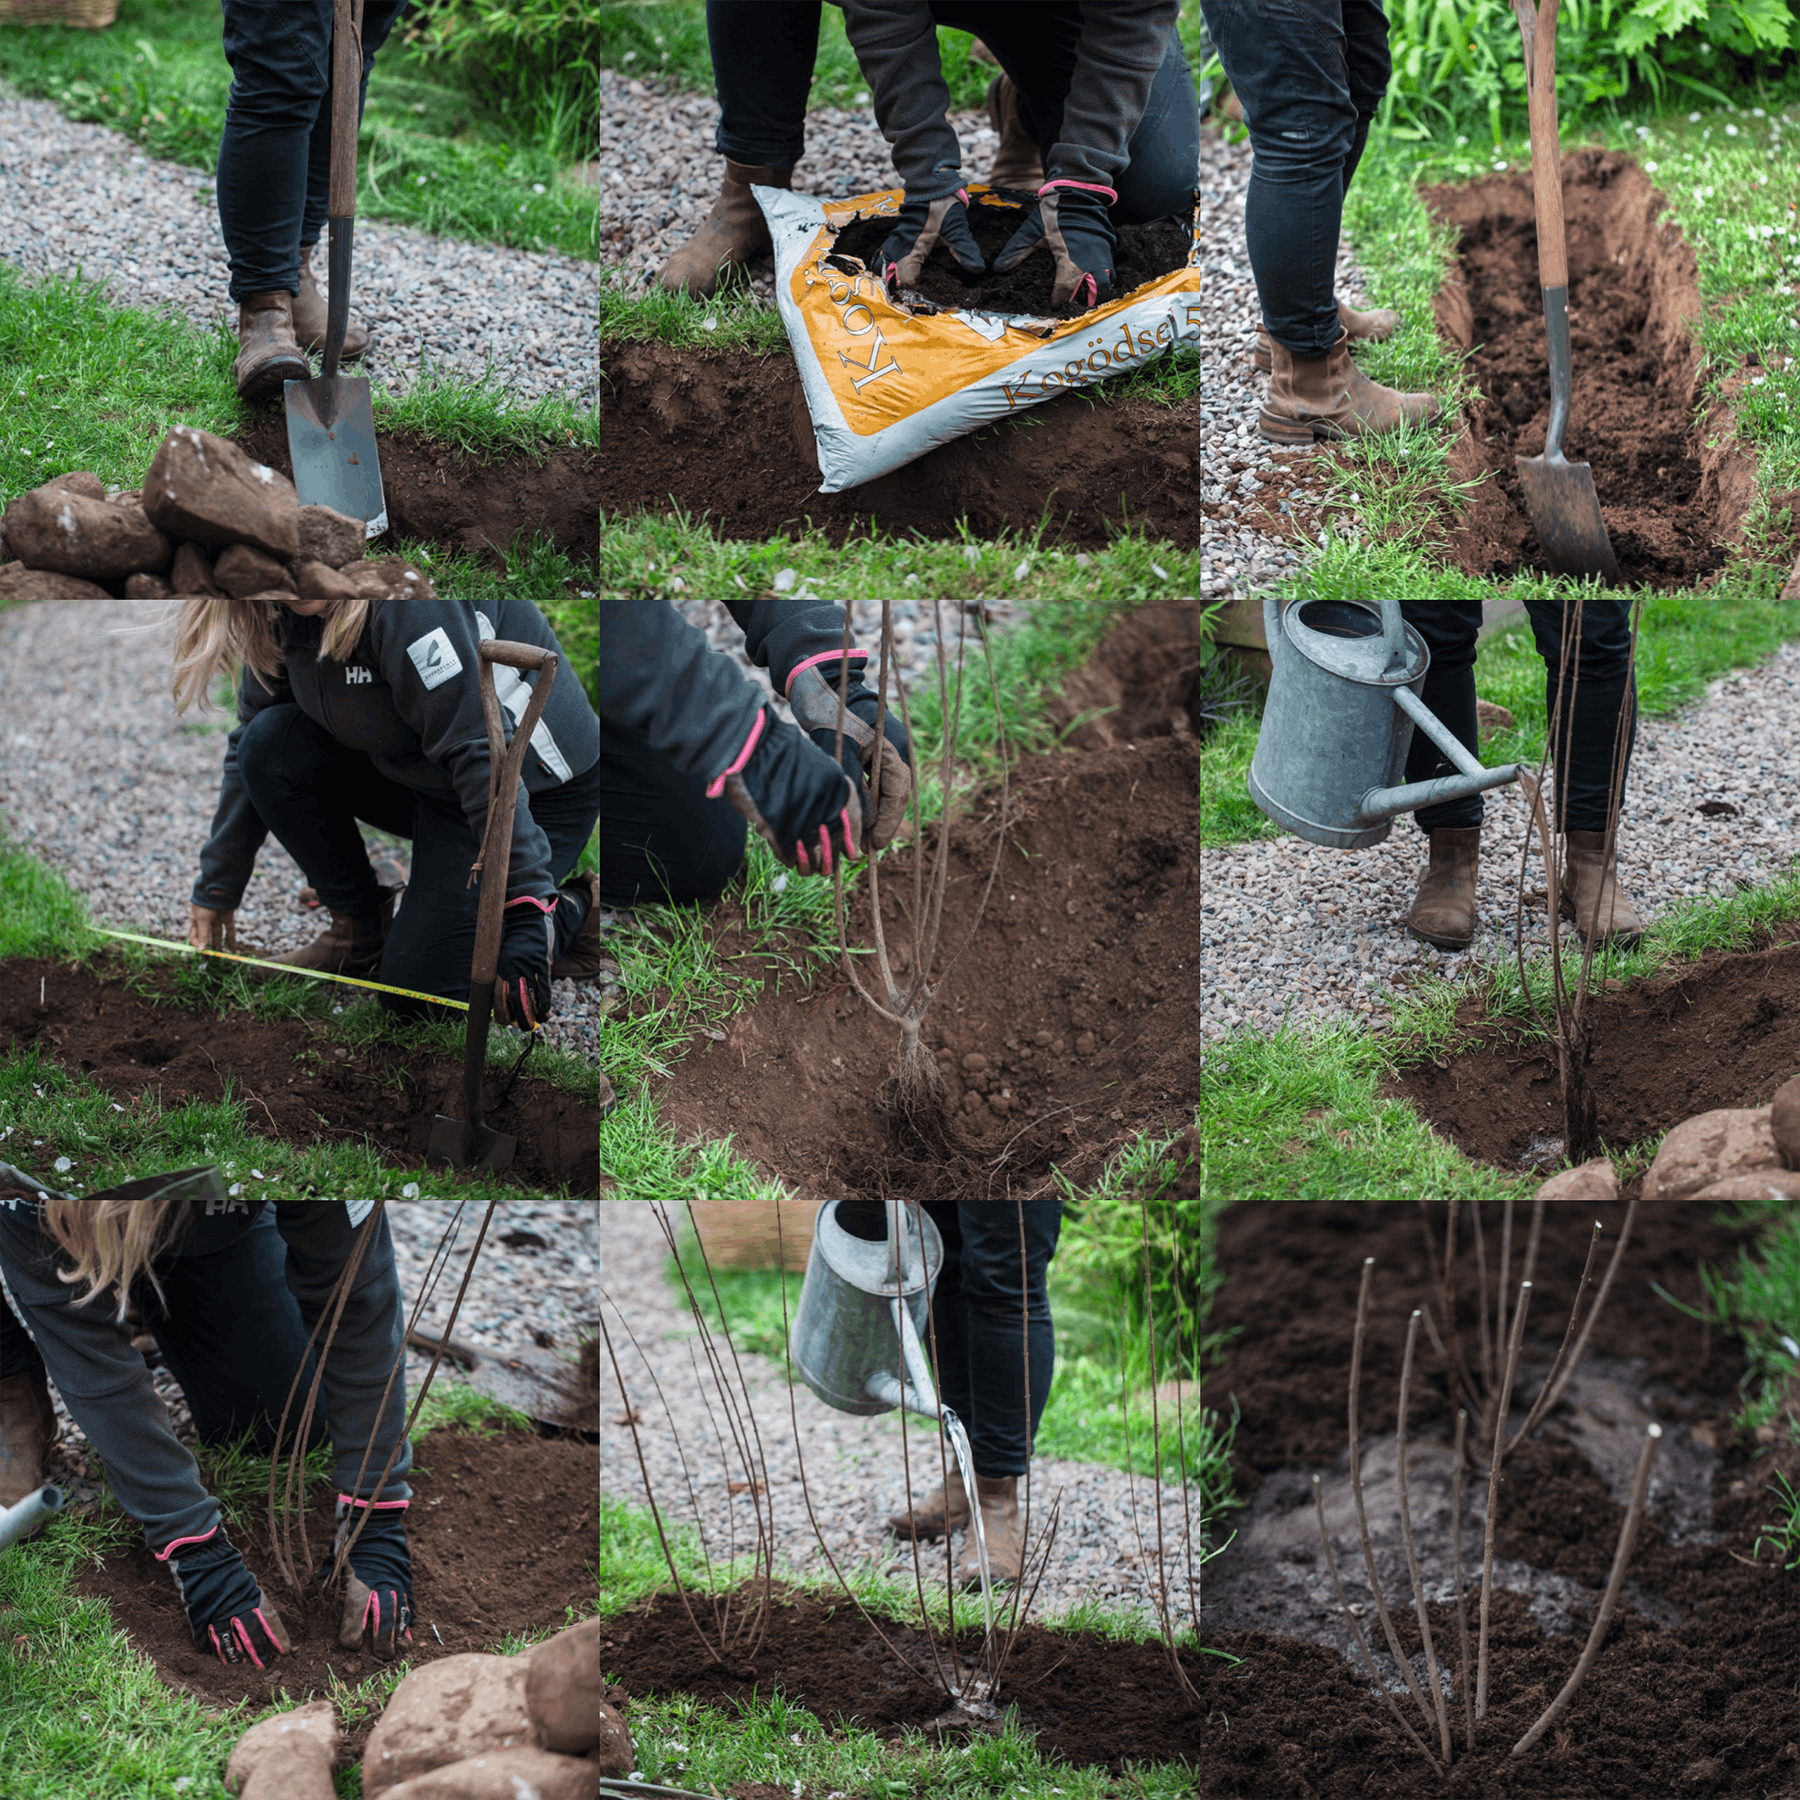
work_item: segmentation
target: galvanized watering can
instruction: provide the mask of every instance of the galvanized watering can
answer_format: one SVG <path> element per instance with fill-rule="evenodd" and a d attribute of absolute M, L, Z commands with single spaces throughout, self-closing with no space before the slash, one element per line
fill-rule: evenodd
<path fill-rule="evenodd" d="M 1395 815 L 1509 784 L 1519 776 L 1518 764 L 1485 768 L 1417 697 L 1430 661 L 1425 643 L 1402 619 L 1399 601 L 1306 600 L 1282 610 L 1277 600 L 1264 597 L 1265 631 L 1273 672 L 1248 784 L 1253 801 L 1275 824 L 1316 844 L 1348 849 L 1369 847 L 1387 838 Z M 1415 724 L 1461 773 L 1404 784 L 1404 770 Z"/>

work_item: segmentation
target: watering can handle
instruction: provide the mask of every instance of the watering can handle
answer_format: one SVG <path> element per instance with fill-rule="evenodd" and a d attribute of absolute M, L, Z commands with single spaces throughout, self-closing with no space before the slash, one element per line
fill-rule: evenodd
<path fill-rule="evenodd" d="M 1392 671 L 1396 666 L 1404 667 L 1407 659 L 1406 633 L 1399 600 L 1389 598 L 1378 601 L 1382 620 L 1384 641 L 1387 653 L 1385 668 Z"/>

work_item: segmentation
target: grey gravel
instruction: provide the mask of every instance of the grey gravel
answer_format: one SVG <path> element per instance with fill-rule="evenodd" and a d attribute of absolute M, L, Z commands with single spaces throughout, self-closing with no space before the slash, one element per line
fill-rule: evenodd
<path fill-rule="evenodd" d="M 8 702 L 0 723 L 0 829 L 59 872 L 86 898 L 94 923 L 185 941 L 190 895 L 217 802 L 228 717 L 215 713 L 177 715 L 170 697 L 171 611 L 163 601 L 45 601 L 0 611 L 0 691 Z M 329 921 L 297 904 L 305 877 L 272 836 L 260 852 L 237 917 L 240 949 L 253 954 L 280 953 L 308 943 Z M 598 1059 L 599 983 L 561 981 L 552 988 L 557 1012 L 542 1031 L 546 1043 Z"/>
<path fill-rule="evenodd" d="M 1447 954 L 1411 939 L 1404 923 L 1425 858 L 1424 839 L 1408 816 L 1379 847 L 1352 853 L 1317 846 L 1291 835 L 1201 852 L 1202 1035 L 1216 1042 L 1245 1027 L 1270 1031 L 1287 1018 L 1300 1025 L 1346 1019 L 1379 1032 L 1392 1026 L 1392 995 L 1423 971 L 1455 978 L 1514 955 L 1514 896 L 1526 819 L 1525 803 L 1515 786 L 1488 793 L 1478 891 L 1479 927 L 1469 951 Z M 1704 699 L 1670 720 L 1640 722 L 1619 838 L 1620 874 L 1642 913 L 1652 920 L 1683 900 L 1726 897 L 1788 871 L 1800 857 L 1800 793 L 1791 773 L 1800 763 L 1800 644 L 1789 643 L 1763 665 L 1712 683 Z M 1541 906 L 1525 912 L 1527 955 L 1548 949 L 1547 919 Z M 1707 817 L 1696 810 L 1706 800 L 1722 800 L 1740 809 L 1737 817 Z M 1528 887 L 1543 888 L 1543 867 L 1534 850 Z"/>
<path fill-rule="evenodd" d="M 235 334 L 236 307 L 227 297 L 228 274 L 210 174 L 142 155 L 129 139 L 104 127 L 70 121 L 48 102 L 0 96 L 0 254 L 29 276 L 82 274 L 105 283 L 115 304 L 178 311 L 203 329 L 225 316 Z M 376 389 L 402 393 L 428 369 L 496 383 L 522 402 L 554 394 L 588 408 L 598 401 L 594 265 L 579 259 L 438 237 L 407 227 L 358 218 L 355 231 L 353 313 L 370 326 L 374 340 L 360 367 Z M 314 259 L 325 288 L 322 250 Z"/>

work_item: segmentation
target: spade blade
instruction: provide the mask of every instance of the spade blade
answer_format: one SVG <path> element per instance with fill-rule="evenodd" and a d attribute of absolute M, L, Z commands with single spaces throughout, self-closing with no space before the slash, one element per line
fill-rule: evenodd
<path fill-rule="evenodd" d="M 435 1115 L 427 1150 L 427 1166 L 467 1169 L 497 1173 L 506 1171 L 512 1164 L 517 1146 L 516 1138 L 493 1131 L 484 1125 L 475 1126 L 472 1132 L 464 1122 L 440 1114 Z"/>
<path fill-rule="evenodd" d="M 370 538 L 386 530 L 388 523 L 377 449 L 368 378 L 341 376 L 285 382 L 286 418 L 294 481 L 302 505 L 322 504 L 348 516 L 363 519 Z"/>
<path fill-rule="evenodd" d="M 1544 560 L 1552 572 L 1579 578 L 1599 575 L 1608 586 L 1619 582 L 1618 566 L 1601 512 L 1589 464 L 1546 455 L 1516 460 L 1529 514 L 1544 552 Z"/>

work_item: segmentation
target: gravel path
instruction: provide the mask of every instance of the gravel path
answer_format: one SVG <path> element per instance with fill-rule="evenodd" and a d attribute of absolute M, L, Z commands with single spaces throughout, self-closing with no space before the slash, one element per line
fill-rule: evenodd
<path fill-rule="evenodd" d="M 176 309 L 204 329 L 226 312 L 235 331 L 235 306 L 228 300 L 226 260 L 208 173 L 144 156 L 128 138 L 100 126 L 69 121 L 49 102 L 0 97 L 0 255 L 29 275 L 75 273 L 106 281 L 116 304 Z M 416 229 L 360 219 L 356 223 L 354 311 L 373 331 L 373 342 L 361 366 L 377 388 L 403 392 L 428 367 L 480 381 L 491 364 L 493 379 L 521 401 L 557 394 L 580 406 L 597 404 L 593 265 L 574 258 L 434 237 Z"/>
<path fill-rule="evenodd" d="M 1244 1027 L 1272 1030 L 1286 1017 L 1301 1025 L 1345 1018 L 1380 1032 L 1391 1025 L 1390 991 L 1423 969 L 1454 978 L 1513 954 L 1514 892 L 1526 819 L 1524 800 L 1511 786 L 1487 795 L 1476 941 L 1467 952 L 1447 955 L 1409 937 L 1404 922 L 1424 860 L 1423 838 L 1404 816 L 1384 844 L 1355 854 L 1319 847 L 1292 835 L 1202 852 L 1203 1034 L 1215 1042 Z M 1800 760 L 1800 643 L 1789 643 L 1763 666 L 1714 682 L 1703 700 L 1670 720 L 1640 722 L 1620 836 L 1620 871 L 1641 912 L 1653 919 L 1681 899 L 1727 896 L 1785 871 L 1800 857 L 1800 794 L 1792 775 Z M 1547 921 L 1541 904 L 1525 914 L 1527 953 L 1548 950 Z M 1722 800 L 1739 809 L 1736 817 L 1709 817 L 1696 810 L 1706 800 Z M 1542 888 L 1542 867 L 1534 852 L 1529 886 Z"/>
<path fill-rule="evenodd" d="M 226 723 L 218 714 L 177 716 L 168 693 L 171 627 L 165 602 L 51 600 L 0 611 L 0 691 L 8 702 L 0 726 L 0 829 L 65 876 L 87 899 L 94 922 L 185 940 L 189 895 L 217 802 Z M 263 847 L 237 916 L 240 945 L 257 953 L 284 952 L 310 941 L 329 921 L 297 904 L 303 874 L 273 837 Z M 556 1015 L 544 1029 L 546 1041 L 580 1054 L 598 1054 L 599 985 L 556 982 Z"/>
<path fill-rule="evenodd" d="M 740 1468 L 723 1469 L 708 1405 L 719 1408 L 715 1390 L 696 1376 L 697 1340 L 684 1299 L 665 1277 L 667 1253 L 654 1206 L 627 1202 L 602 1205 L 599 1228 L 604 1249 L 603 1316 L 615 1344 L 657 1500 L 677 1521 L 692 1522 L 676 1437 L 684 1447 L 714 1548 L 727 1541 L 729 1509 L 741 1544 L 755 1537 L 752 1501 L 725 1492 Z M 897 1413 L 864 1418 L 836 1412 L 799 1387 L 796 1397 L 800 1449 L 820 1530 L 845 1573 L 869 1564 L 911 1582 L 912 1553 L 886 1533 L 881 1521 L 906 1502 Z M 1048 1507 L 1060 1492 L 1062 1508 L 1055 1553 L 1038 1593 L 1035 1616 L 1058 1613 L 1086 1599 L 1148 1612 L 1155 1565 L 1140 1555 L 1126 1475 L 1103 1466 L 1044 1460 L 1036 1463 L 1031 1483 L 1033 1540 Z M 768 1473 L 769 1496 L 781 1558 L 796 1568 L 829 1575 L 808 1521 L 784 1369 L 773 1360 L 746 1354 L 742 1360 Z M 614 1379 L 602 1348 L 602 1488 L 623 1500 L 643 1505 L 644 1485 Z M 1164 1517 L 1172 1601 L 1186 1606 L 1185 1574 L 1174 1565 L 1182 1539 L 1178 1492 L 1165 1492 Z M 924 1420 L 908 1422 L 915 1486 L 937 1482 L 938 1455 Z M 1137 1527 L 1154 1546 L 1150 1493 L 1139 1480 Z M 942 1543 L 928 1553 L 926 1575 L 942 1571 Z M 624 1315 L 643 1355 L 619 1328 Z M 652 1362 L 661 1396 L 645 1371 L 645 1356 Z"/>

